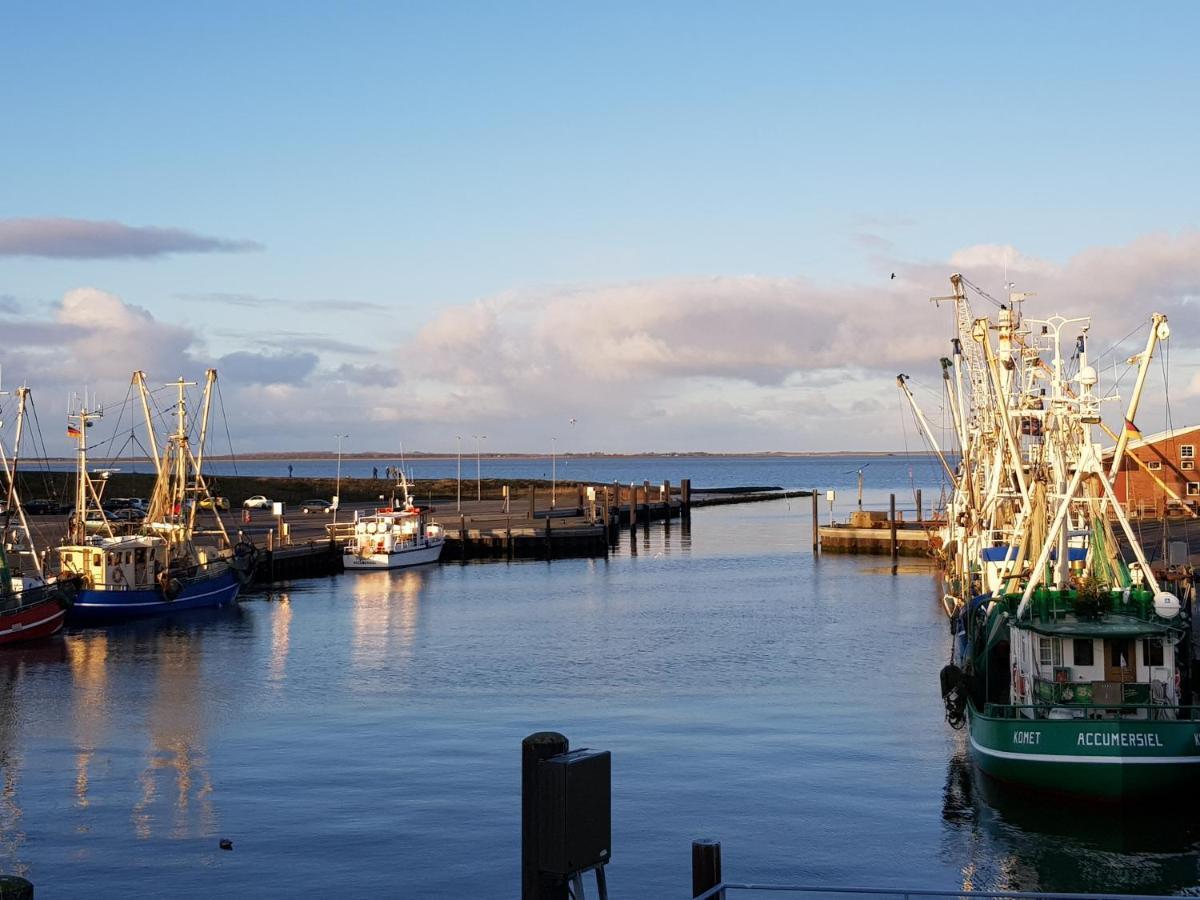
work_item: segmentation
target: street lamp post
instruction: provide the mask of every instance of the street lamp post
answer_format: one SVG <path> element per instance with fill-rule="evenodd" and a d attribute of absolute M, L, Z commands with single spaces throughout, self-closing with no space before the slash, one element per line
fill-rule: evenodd
<path fill-rule="evenodd" d="M 487 435 L 473 435 L 476 442 L 477 458 L 477 501 L 481 501 L 481 441 L 486 439 Z"/>
<path fill-rule="evenodd" d="M 556 505 L 556 437 L 552 437 L 552 487 L 551 508 L 554 509 Z"/>
<path fill-rule="evenodd" d="M 461 443 L 462 439 L 461 435 L 456 435 L 457 447 L 457 489 L 456 510 L 461 514 Z"/>
<path fill-rule="evenodd" d="M 349 434 L 334 434 L 338 441 L 336 474 L 335 483 L 335 494 L 333 500 L 333 523 L 336 524 L 338 509 L 340 505 L 340 473 L 342 454 L 342 440 L 349 437 Z"/>

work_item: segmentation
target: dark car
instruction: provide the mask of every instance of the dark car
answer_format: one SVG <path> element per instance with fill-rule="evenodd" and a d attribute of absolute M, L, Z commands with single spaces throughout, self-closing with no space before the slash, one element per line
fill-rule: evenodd
<path fill-rule="evenodd" d="M 311 499 L 303 502 L 299 507 L 301 512 L 305 514 L 312 513 L 329 513 L 332 509 L 332 503 L 323 499 Z"/>
<path fill-rule="evenodd" d="M 50 499 L 40 498 L 28 501 L 23 504 L 25 512 L 31 515 L 54 515 L 61 514 L 68 511 L 70 507 Z"/>

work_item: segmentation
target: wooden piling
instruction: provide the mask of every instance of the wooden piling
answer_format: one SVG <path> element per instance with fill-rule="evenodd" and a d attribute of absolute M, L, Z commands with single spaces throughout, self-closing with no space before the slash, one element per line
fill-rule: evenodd
<path fill-rule="evenodd" d="M 680 482 L 681 508 L 681 512 L 683 516 L 690 517 L 691 507 L 691 483 L 690 479 L 682 479 Z"/>
<path fill-rule="evenodd" d="M 698 897 L 722 883 L 721 862 L 721 846 L 718 841 L 708 840 L 698 840 L 692 842 L 692 897 Z M 724 900 L 725 891 L 721 891 L 717 896 L 720 900 Z"/>
<path fill-rule="evenodd" d="M 460 561 L 464 564 L 467 560 L 467 535 L 465 525 L 465 516 L 460 516 L 460 527 L 459 531 L 460 549 Z"/>
<path fill-rule="evenodd" d="M 644 510 L 645 514 L 644 523 L 648 529 L 651 518 L 650 481 L 646 480 L 643 483 L 642 497 L 645 505 Z"/>
<path fill-rule="evenodd" d="M 820 549 L 819 542 L 819 518 L 818 495 L 817 490 L 813 487 L 811 496 L 812 518 L 812 547 L 814 555 L 819 554 Z"/>
<path fill-rule="evenodd" d="M 922 490 L 918 487 L 915 491 L 916 517 L 917 522 L 920 523 L 924 521 L 923 517 L 923 513 Z"/>
<path fill-rule="evenodd" d="M 631 532 L 636 530 L 638 506 L 638 490 L 636 485 L 631 482 L 630 491 L 629 507 L 630 511 L 629 516 L 629 521 Z"/>
<path fill-rule="evenodd" d="M 551 529 L 552 518 L 548 515 L 546 519 L 545 536 L 545 548 L 547 561 L 553 560 L 553 549 Z"/>
<path fill-rule="evenodd" d="M 894 565 L 898 562 L 898 543 L 896 513 L 896 498 L 894 493 L 890 495 L 889 518 L 889 527 L 891 554 L 891 558 Z"/>
<path fill-rule="evenodd" d="M 513 540 L 511 522 L 511 515 L 506 518 L 506 545 L 507 559 L 511 562 L 514 557 Z"/>
<path fill-rule="evenodd" d="M 522 869 L 522 900 L 568 900 L 567 882 L 553 876 L 543 876 L 539 869 L 539 823 L 537 817 L 539 805 L 538 774 L 538 765 L 541 761 L 568 751 L 570 743 L 564 735 L 554 732 L 539 732 L 527 736 L 522 742 L 522 817 L 521 821 Z"/>

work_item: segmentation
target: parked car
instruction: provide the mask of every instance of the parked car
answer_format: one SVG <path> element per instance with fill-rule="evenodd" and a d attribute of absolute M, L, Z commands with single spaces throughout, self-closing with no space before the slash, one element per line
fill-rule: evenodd
<path fill-rule="evenodd" d="M 243 508 L 248 509 L 271 509 L 273 501 L 262 495 L 256 495 L 246 499 L 243 503 Z"/>
<path fill-rule="evenodd" d="M 144 519 L 144 513 L 134 507 L 130 506 L 107 513 L 108 519 L 114 523 L 135 523 L 140 524 Z"/>
<path fill-rule="evenodd" d="M 228 498 L 223 497 L 204 497 L 199 502 L 199 509 L 214 510 L 227 511 L 231 508 Z"/>
<path fill-rule="evenodd" d="M 101 533 L 111 529 L 111 523 L 105 513 L 100 510 L 91 509 L 86 513 L 84 520 L 84 529 L 86 533 Z"/>
<path fill-rule="evenodd" d="M 103 509 L 107 511 L 113 511 L 131 508 L 134 504 L 133 498 L 121 498 L 109 498 L 105 500 L 102 505 Z"/>
<path fill-rule="evenodd" d="M 305 514 L 314 513 L 330 513 L 333 508 L 332 502 L 322 499 L 311 499 L 303 502 L 300 506 L 300 511 Z"/>
<path fill-rule="evenodd" d="M 68 511 L 70 509 L 55 500 L 40 498 L 28 501 L 23 504 L 25 511 L 31 515 L 57 515 Z"/>

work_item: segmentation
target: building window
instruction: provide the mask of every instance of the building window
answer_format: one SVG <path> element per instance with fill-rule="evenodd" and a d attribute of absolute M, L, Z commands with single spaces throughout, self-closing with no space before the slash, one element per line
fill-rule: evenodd
<path fill-rule="evenodd" d="M 1051 666 L 1062 666 L 1062 653 L 1061 640 L 1056 638 L 1043 637 L 1039 637 L 1039 660 L 1042 665 Z"/>
<path fill-rule="evenodd" d="M 1187 482 L 1187 496 L 1200 496 L 1200 482 Z"/>
<path fill-rule="evenodd" d="M 1148 667 L 1160 667 L 1164 665 L 1164 657 L 1163 644 L 1161 639 L 1145 639 L 1143 642 L 1143 656 L 1145 663 Z"/>
<path fill-rule="evenodd" d="M 1147 462 L 1147 469 L 1151 471 L 1157 471 L 1161 469 L 1161 461 L 1157 460 L 1152 460 Z"/>
<path fill-rule="evenodd" d="M 1093 641 L 1089 639 L 1075 639 L 1073 642 L 1073 664 L 1076 666 L 1092 666 L 1094 663 L 1094 648 Z"/>
<path fill-rule="evenodd" d="M 1190 459 L 1194 459 L 1195 455 L 1195 449 L 1194 445 L 1180 445 L 1180 458 L 1185 460 Z"/>
<path fill-rule="evenodd" d="M 1181 463 L 1181 469 L 1187 471 L 1194 470 L 1194 460 L 1182 460 Z"/>

